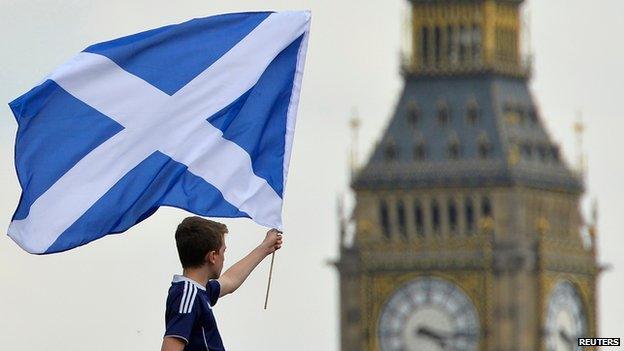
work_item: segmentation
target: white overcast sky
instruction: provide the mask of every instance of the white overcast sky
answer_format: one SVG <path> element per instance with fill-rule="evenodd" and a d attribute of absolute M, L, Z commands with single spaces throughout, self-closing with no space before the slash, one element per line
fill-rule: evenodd
<path fill-rule="evenodd" d="M 269 311 L 262 310 L 268 265 L 265 261 L 236 294 L 220 301 L 216 311 L 221 332 L 228 350 L 338 350 L 337 274 L 328 262 L 337 256 L 335 200 L 338 193 L 347 193 L 348 120 L 353 107 L 357 107 L 362 118 L 361 147 L 367 154 L 391 114 L 401 88 L 398 66 L 403 0 L 373 1 L 338 0 L 290 1 L 169 1 L 0 0 L 0 195 L 0 226 L 7 227 L 20 195 L 13 164 L 13 144 L 16 124 L 6 103 L 29 89 L 50 71 L 88 45 L 159 26 L 219 13 L 267 9 L 311 9 L 313 22 L 285 207 L 286 246 L 278 253 Z M 163 208 L 148 220 L 121 235 L 107 237 L 89 245 L 59 255 L 35 256 L 25 253 L 6 236 L 0 236 L 0 345 L 7 350 L 158 350 L 164 327 L 164 301 L 172 274 L 180 271 L 173 238 L 174 227 L 187 214 L 177 209 Z M 612 267 L 600 279 L 600 329 L 603 336 L 623 337 L 624 247 L 622 207 L 624 170 L 620 152 L 624 147 L 622 110 L 624 73 L 624 45 L 620 37 L 624 30 L 624 2 L 616 0 L 551 0 L 530 0 L 525 7 L 535 59 L 534 79 L 530 84 L 553 137 L 560 143 L 570 160 L 577 153 L 572 126 L 580 110 L 588 127 L 584 145 L 589 158 L 588 196 L 598 200 L 600 209 L 600 260 Z M 226 262 L 233 263 L 262 240 L 264 229 L 246 220 L 227 220 L 230 230 Z"/>

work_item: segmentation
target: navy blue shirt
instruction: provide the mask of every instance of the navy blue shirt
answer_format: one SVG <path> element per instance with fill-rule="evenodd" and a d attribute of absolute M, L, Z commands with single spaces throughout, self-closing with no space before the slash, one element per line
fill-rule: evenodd
<path fill-rule="evenodd" d="M 219 297 L 220 291 L 220 283 L 216 280 L 210 280 L 206 287 L 184 276 L 175 275 L 171 286 L 169 290 L 166 304 L 165 321 L 166 326 L 165 337 L 175 337 L 187 343 L 183 351 L 221 351 L 225 350 L 220 336 L 212 309 Z"/>

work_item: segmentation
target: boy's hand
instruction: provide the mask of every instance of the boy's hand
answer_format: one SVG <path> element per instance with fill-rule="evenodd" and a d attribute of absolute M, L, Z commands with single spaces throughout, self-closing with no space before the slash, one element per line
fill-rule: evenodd
<path fill-rule="evenodd" d="M 264 249 L 267 255 L 271 254 L 277 250 L 281 248 L 283 240 L 282 239 L 282 233 L 274 228 L 268 231 L 265 238 L 260 246 Z"/>
<path fill-rule="evenodd" d="M 263 242 L 244 258 L 236 263 L 218 278 L 220 286 L 220 297 L 234 292 L 245 280 L 256 266 L 267 256 L 281 248 L 282 244 L 282 233 L 276 229 L 270 229 L 267 233 Z"/>

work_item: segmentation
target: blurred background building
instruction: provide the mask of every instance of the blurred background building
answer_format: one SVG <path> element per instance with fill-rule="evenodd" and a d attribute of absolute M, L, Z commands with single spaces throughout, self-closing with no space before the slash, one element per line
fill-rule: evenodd
<path fill-rule="evenodd" d="M 529 91 L 530 61 L 521 51 L 522 24 L 520 10 L 523 0 L 411 0 L 410 33 L 401 67 L 405 86 L 393 115 L 367 163 L 359 169 L 355 164 L 351 186 L 355 194 L 355 207 L 347 219 L 341 214 L 339 270 L 341 350 L 346 351 L 486 350 L 491 351 L 532 350 L 576 350 L 577 337 L 596 335 L 596 282 L 600 269 L 596 263 L 594 218 L 585 221 L 579 208 L 583 190 L 582 169 L 571 170 L 545 128 L 540 111 Z"/>

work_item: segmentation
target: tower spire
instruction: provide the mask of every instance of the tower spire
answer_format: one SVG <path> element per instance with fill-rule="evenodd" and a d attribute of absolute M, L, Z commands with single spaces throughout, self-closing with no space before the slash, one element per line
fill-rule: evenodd
<path fill-rule="evenodd" d="M 577 152 L 577 162 L 576 167 L 578 172 L 581 177 L 584 177 L 586 169 L 586 159 L 584 151 L 584 147 L 583 143 L 584 139 L 584 135 L 586 128 L 583 122 L 583 118 L 581 110 L 577 114 L 577 119 L 574 125 L 574 129 L 576 138 Z"/>
<path fill-rule="evenodd" d="M 357 170 L 358 166 L 358 141 L 360 124 L 361 124 L 357 107 L 353 107 L 349 124 L 351 131 L 351 138 L 350 163 L 350 170 L 352 177 Z"/>

